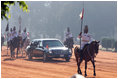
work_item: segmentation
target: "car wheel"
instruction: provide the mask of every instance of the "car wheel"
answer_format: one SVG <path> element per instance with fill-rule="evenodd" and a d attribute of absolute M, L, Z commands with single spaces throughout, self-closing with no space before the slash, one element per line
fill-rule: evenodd
<path fill-rule="evenodd" d="M 48 57 L 48 60 L 52 60 L 52 58 Z"/>
<path fill-rule="evenodd" d="M 46 62 L 47 58 L 46 52 L 45 54 L 44 52 L 43 58 L 43 62 Z"/>
<path fill-rule="evenodd" d="M 71 58 L 67 57 L 64 59 L 68 62 L 71 60 L 69 59 Z"/>

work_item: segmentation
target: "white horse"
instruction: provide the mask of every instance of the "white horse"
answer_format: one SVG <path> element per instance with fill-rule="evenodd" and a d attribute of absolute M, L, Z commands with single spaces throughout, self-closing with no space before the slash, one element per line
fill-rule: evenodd
<path fill-rule="evenodd" d="M 24 43 L 22 48 L 22 54 L 24 50 L 26 52 L 26 50 L 25 50 L 27 46 L 30 44 L 30 38 L 27 38 Z M 27 56 L 27 53 L 26 53 L 26 56 Z M 23 55 L 23 54 L 22 55 Z"/>

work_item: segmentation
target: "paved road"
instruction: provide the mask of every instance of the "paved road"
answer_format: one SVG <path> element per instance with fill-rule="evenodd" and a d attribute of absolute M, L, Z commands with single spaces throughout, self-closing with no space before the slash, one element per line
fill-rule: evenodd
<path fill-rule="evenodd" d="M 65 62 L 65 60 L 60 58 L 58 59 L 53 59 L 48 62 L 44 63 L 43 62 L 42 58 L 33 58 L 33 60 L 28 61 L 27 57 L 21 57 L 20 53 L 18 59 L 10 59 L 10 56 L 6 56 L 7 52 L 6 47 L 3 47 L 3 51 L 1 53 L 1 77 L 4 78 L 68 78 L 77 73 L 77 67 L 74 55 L 72 57 L 70 61 L 71 62 Z M 96 63 L 95 61 L 96 67 L 96 76 L 95 78 L 116 78 L 117 76 L 117 53 L 107 52 L 103 51 L 99 51 L 99 52 L 96 58 L 95 57 Z M 88 62 L 87 71 L 88 78 L 94 78 L 93 74 L 93 67 L 91 63 L 92 62 Z M 81 65 L 81 69 L 84 75 L 84 61 Z M 11 54 L 8 51 L 9 55 Z"/>

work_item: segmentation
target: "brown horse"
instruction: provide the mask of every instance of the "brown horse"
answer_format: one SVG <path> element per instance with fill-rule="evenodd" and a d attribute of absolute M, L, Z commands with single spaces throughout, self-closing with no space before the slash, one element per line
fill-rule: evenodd
<path fill-rule="evenodd" d="M 71 52 L 74 52 L 72 50 L 73 46 L 74 42 L 73 37 L 66 39 L 66 41 L 64 41 L 64 45 L 68 48 L 71 49 Z"/>
<path fill-rule="evenodd" d="M 16 57 L 14 56 L 15 54 L 14 50 L 17 48 L 16 58 L 18 58 L 18 51 L 19 51 L 22 40 L 22 37 L 18 36 L 19 37 L 16 37 L 12 40 L 10 42 L 10 47 L 11 57 Z"/>
<path fill-rule="evenodd" d="M 85 61 L 85 76 L 87 76 L 86 70 L 87 68 L 87 62 L 90 61 L 92 62 L 94 70 L 94 74 L 92 75 L 96 76 L 95 67 L 95 63 L 94 59 L 95 57 L 98 53 L 99 47 L 99 42 L 101 41 L 92 41 L 91 43 L 84 46 L 83 50 L 78 50 L 80 49 L 76 46 L 74 50 L 76 60 L 78 68 L 78 74 L 82 74 L 80 67 L 80 65 L 84 59 Z"/>
<path fill-rule="evenodd" d="M 26 40 L 22 40 L 21 50 L 23 54 L 23 50 L 26 54 L 27 57 L 26 47 L 27 49 L 27 47 L 30 43 L 30 39 L 28 38 L 24 39 Z"/>
<path fill-rule="evenodd" d="M 4 36 L 1 35 L 1 50 L 2 52 L 2 47 L 4 44 Z"/>

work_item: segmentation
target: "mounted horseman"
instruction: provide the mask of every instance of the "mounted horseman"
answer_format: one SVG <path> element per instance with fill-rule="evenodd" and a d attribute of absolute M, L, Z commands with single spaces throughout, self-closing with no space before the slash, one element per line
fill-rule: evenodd
<path fill-rule="evenodd" d="M 82 53 L 83 52 L 83 48 L 84 48 L 92 42 L 92 38 L 90 34 L 88 32 L 88 25 L 85 25 L 84 31 L 83 35 L 81 31 L 78 37 L 81 38 L 82 38 L 81 43 L 80 51 L 79 49 L 78 52 Z M 81 59 L 82 61 L 82 57 L 81 55 Z"/>
<path fill-rule="evenodd" d="M 24 46 L 24 44 L 27 38 L 26 28 L 25 28 L 22 34 L 22 39 L 23 43 L 22 41 L 22 46 Z"/>
<path fill-rule="evenodd" d="M 64 44 L 64 46 L 65 44 L 67 48 L 68 46 L 69 50 L 70 48 L 72 53 L 73 51 L 72 52 L 73 45 L 74 43 L 72 33 L 71 34 L 70 29 L 71 28 L 67 27 L 67 32 L 65 33 Z"/>
<path fill-rule="evenodd" d="M 20 41 L 23 40 L 19 37 L 17 31 L 16 33 L 16 28 L 15 25 L 11 34 L 10 49 L 11 51 L 11 57 L 15 57 L 15 48 L 17 48 L 16 58 L 18 58 L 18 54 L 20 46 Z"/>
<path fill-rule="evenodd" d="M 8 48 L 10 48 L 10 36 L 9 27 L 9 23 L 7 23 L 6 30 L 5 28 L 7 42 L 7 56 L 8 54 Z"/>
<path fill-rule="evenodd" d="M 26 27 L 23 31 L 22 35 L 21 33 L 22 38 L 21 49 L 22 47 L 22 52 L 23 54 L 23 50 L 24 52 L 26 48 L 29 44 L 30 43 L 29 32 L 27 34 L 26 29 Z M 27 53 L 26 54 L 27 56 Z"/>
<path fill-rule="evenodd" d="M 87 62 L 91 61 L 93 65 L 94 70 L 94 74 L 92 75 L 96 76 L 95 67 L 95 63 L 94 59 L 98 53 L 99 47 L 99 41 L 94 40 L 91 36 L 92 35 L 88 34 L 88 27 L 86 24 L 85 26 L 83 35 L 81 31 L 78 37 L 83 39 L 80 40 L 82 41 L 81 44 L 80 49 L 76 46 L 74 50 L 76 60 L 78 68 L 78 74 L 82 74 L 80 67 L 80 63 L 81 64 L 84 59 L 85 61 L 85 76 L 87 76 L 86 70 L 87 68 Z"/>
<path fill-rule="evenodd" d="M 95 67 L 95 63 L 94 59 L 98 53 L 99 47 L 99 43 L 100 41 L 93 40 L 90 34 L 88 34 L 88 25 L 85 25 L 84 29 L 84 33 L 82 33 L 82 26 L 83 22 L 84 8 L 84 2 L 83 4 L 83 8 L 81 14 L 80 12 L 81 24 L 81 31 L 79 35 L 80 41 L 80 48 L 76 46 L 74 50 L 76 60 L 77 64 L 78 70 L 77 69 L 78 74 L 82 74 L 80 67 L 81 64 L 84 59 L 85 61 L 85 78 L 87 75 L 87 71 L 86 73 L 87 67 L 87 62 L 91 61 L 93 65 L 94 71 L 93 70 L 94 74 L 92 75 L 96 76 Z"/>
<path fill-rule="evenodd" d="M 17 40 L 17 36 L 16 27 L 14 25 L 13 29 L 13 31 L 11 27 L 10 40 L 10 45 L 11 57 L 15 57 L 15 51 L 14 53 L 16 46 L 17 48 L 17 42 L 18 44 Z"/>

